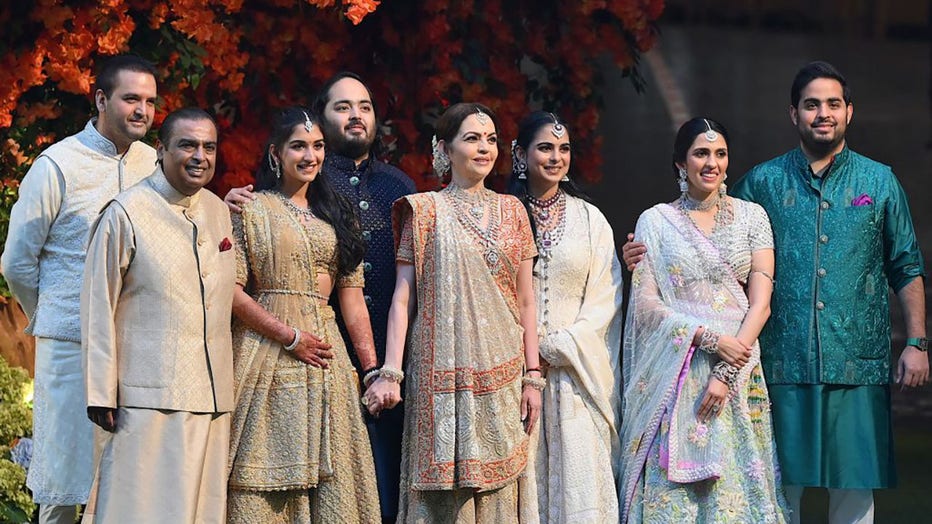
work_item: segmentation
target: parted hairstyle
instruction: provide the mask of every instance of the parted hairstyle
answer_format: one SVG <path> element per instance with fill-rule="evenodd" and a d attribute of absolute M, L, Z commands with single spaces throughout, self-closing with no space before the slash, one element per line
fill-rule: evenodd
<path fill-rule="evenodd" d="M 793 107 L 798 107 L 801 95 L 801 91 L 812 81 L 819 78 L 825 78 L 837 80 L 841 85 L 843 90 L 843 98 L 846 104 L 851 104 L 851 91 L 844 76 L 832 65 L 823 61 L 815 61 L 807 64 L 800 69 L 794 78 L 791 88 L 791 103 Z"/>
<path fill-rule="evenodd" d="M 311 209 L 316 216 L 333 227 L 337 241 L 337 276 L 341 277 L 351 274 L 363 259 L 366 247 L 362 237 L 360 223 L 355 211 L 348 201 L 334 190 L 322 169 L 308 187 L 306 196 Z M 305 113 L 315 126 L 320 124 L 320 117 L 309 109 L 298 107 L 289 107 L 281 111 L 274 121 L 270 136 L 256 174 L 255 190 L 273 190 L 280 187 L 281 181 L 270 167 L 271 145 L 275 146 L 276 151 L 283 151 L 296 127 L 305 123 Z"/>
<path fill-rule="evenodd" d="M 217 126 L 215 118 L 205 110 L 195 107 L 187 107 L 173 111 L 166 116 L 158 132 L 158 140 L 163 144 L 167 146 L 169 143 L 176 124 L 179 120 L 185 120 L 198 121 L 205 120 L 210 121 L 216 130 Z"/>

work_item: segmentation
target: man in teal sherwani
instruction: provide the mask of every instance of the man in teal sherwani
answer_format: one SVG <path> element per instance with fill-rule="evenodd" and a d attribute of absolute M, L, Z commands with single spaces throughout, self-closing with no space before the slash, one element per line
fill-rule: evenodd
<path fill-rule="evenodd" d="M 902 386 L 915 387 L 925 384 L 929 379 L 923 282 L 924 270 L 904 191 L 889 167 L 852 152 L 845 143 L 845 131 L 854 111 L 845 78 L 826 62 L 813 62 L 801 69 L 792 83 L 790 116 L 800 135 L 800 147 L 754 168 L 733 187 L 731 195 L 761 204 L 770 216 L 775 237 L 777 282 L 772 303 L 772 317 L 760 337 L 764 370 L 772 399 L 774 427 L 784 486 L 797 523 L 803 487 L 825 487 L 830 489 L 830 523 L 873 522 L 873 489 L 894 486 L 895 475 L 890 415 L 890 375 Z M 888 286 L 893 288 L 904 312 L 907 335 L 906 347 L 894 371 L 890 369 L 891 357 Z"/>

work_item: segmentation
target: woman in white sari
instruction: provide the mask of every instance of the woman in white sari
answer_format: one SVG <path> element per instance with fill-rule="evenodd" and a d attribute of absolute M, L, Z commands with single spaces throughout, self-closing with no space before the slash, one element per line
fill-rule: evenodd
<path fill-rule="evenodd" d="M 585 198 L 568 176 L 571 158 L 571 132 L 551 113 L 537 111 L 524 118 L 519 125 L 517 139 L 512 143 L 513 165 L 511 192 L 524 202 L 534 227 L 539 256 L 534 273 L 541 357 L 547 371 L 548 387 L 544 390 L 540 429 L 532 438 L 533 458 L 528 466 L 529 487 L 535 487 L 541 523 L 604 523 L 616 519 L 619 511 L 616 484 L 619 447 L 620 367 L 622 281 L 621 268 L 615 252 L 613 231 L 602 213 Z"/>
<path fill-rule="evenodd" d="M 787 517 L 773 441 L 768 392 L 762 374 L 757 336 L 770 314 L 770 298 L 773 286 L 773 239 L 767 215 L 760 206 L 726 196 L 724 183 L 728 162 L 727 131 L 715 121 L 697 118 L 685 123 L 678 132 L 672 157 L 683 195 L 673 203 L 656 205 L 641 215 L 634 236 L 648 247 L 645 259 L 635 268 L 624 339 L 624 413 L 621 490 L 622 522 L 785 522 Z"/>

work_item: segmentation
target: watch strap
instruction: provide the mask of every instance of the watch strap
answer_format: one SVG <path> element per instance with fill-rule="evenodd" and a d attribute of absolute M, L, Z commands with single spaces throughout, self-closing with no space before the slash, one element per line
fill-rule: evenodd
<path fill-rule="evenodd" d="M 921 351 L 928 351 L 928 338 L 924 337 L 915 337 L 913 338 L 907 338 L 905 342 L 906 346 L 911 346 L 915 347 Z"/>

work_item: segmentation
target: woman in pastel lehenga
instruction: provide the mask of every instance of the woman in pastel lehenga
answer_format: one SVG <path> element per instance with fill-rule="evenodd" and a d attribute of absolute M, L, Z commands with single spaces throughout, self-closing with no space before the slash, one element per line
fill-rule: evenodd
<path fill-rule="evenodd" d="M 498 158 L 497 129 L 493 112 L 481 104 L 463 103 L 449 107 L 437 122 L 433 167 L 441 177 L 451 172 L 451 183 L 441 191 L 408 196 L 395 202 L 393 217 L 397 242 L 397 282 L 390 311 L 385 365 L 366 393 L 371 410 L 391 407 L 399 398 L 399 383 L 403 377 L 406 389 L 399 523 L 522 523 L 536 521 L 536 503 L 519 496 L 519 482 L 528 461 L 528 437 L 538 417 L 544 380 L 539 367 L 532 271 L 536 251 L 526 211 L 516 197 L 492 193 L 482 184 Z M 406 374 L 399 373 L 404 360 Z"/>
<path fill-rule="evenodd" d="M 234 300 L 234 381 L 236 405 L 233 415 L 227 519 L 232 523 L 381 522 L 372 455 L 359 401 L 358 382 L 327 299 L 335 292 L 357 355 L 365 368 L 377 365 L 371 329 L 362 291 L 364 242 L 352 208 L 333 191 L 320 171 L 324 157 L 324 143 L 317 117 L 304 108 L 288 108 L 279 115 L 257 176 L 255 199 L 244 205 L 242 214 L 233 214 L 237 261 L 237 290 Z"/>
<path fill-rule="evenodd" d="M 761 206 L 727 196 L 724 183 L 728 162 L 727 130 L 710 119 L 695 118 L 682 125 L 675 140 L 673 159 L 681 190 L 680 198 L 669 204 L 658 204 L 640 215 L 634 237 L 648 248 L 644 259 L 635 268 L 625 329 L 623 363 L 624 391 L 621 482 L 622 522 L 786 522 L 787 517 L 772 433 L 768 393 L 761 370 L 757 336 L 769 316 L 774 270 L 773 239 L 768 217 Z"/>
<path fill-rule="evenodd" d="M 572 133 L 554 114 L 536 110 L 522 120 L 512 146 L 513 168 L 510 191 L 525 203 L 534 228 L 539 257 L 535 265 L 534 278 L 541 357 L 548 383 L 543 393 L 543 407 L 538 431 L 532 436 L 532 459 L 527 472 L 536 479 L 535 486 L 541 523 L 601 524 L 617 519 L 619 509 L 616 483 L 619 452 L 620 369 L 622 276 L 615 250 L 613 231 L 602 213 L 584 197 L 569 177 Z"/>

